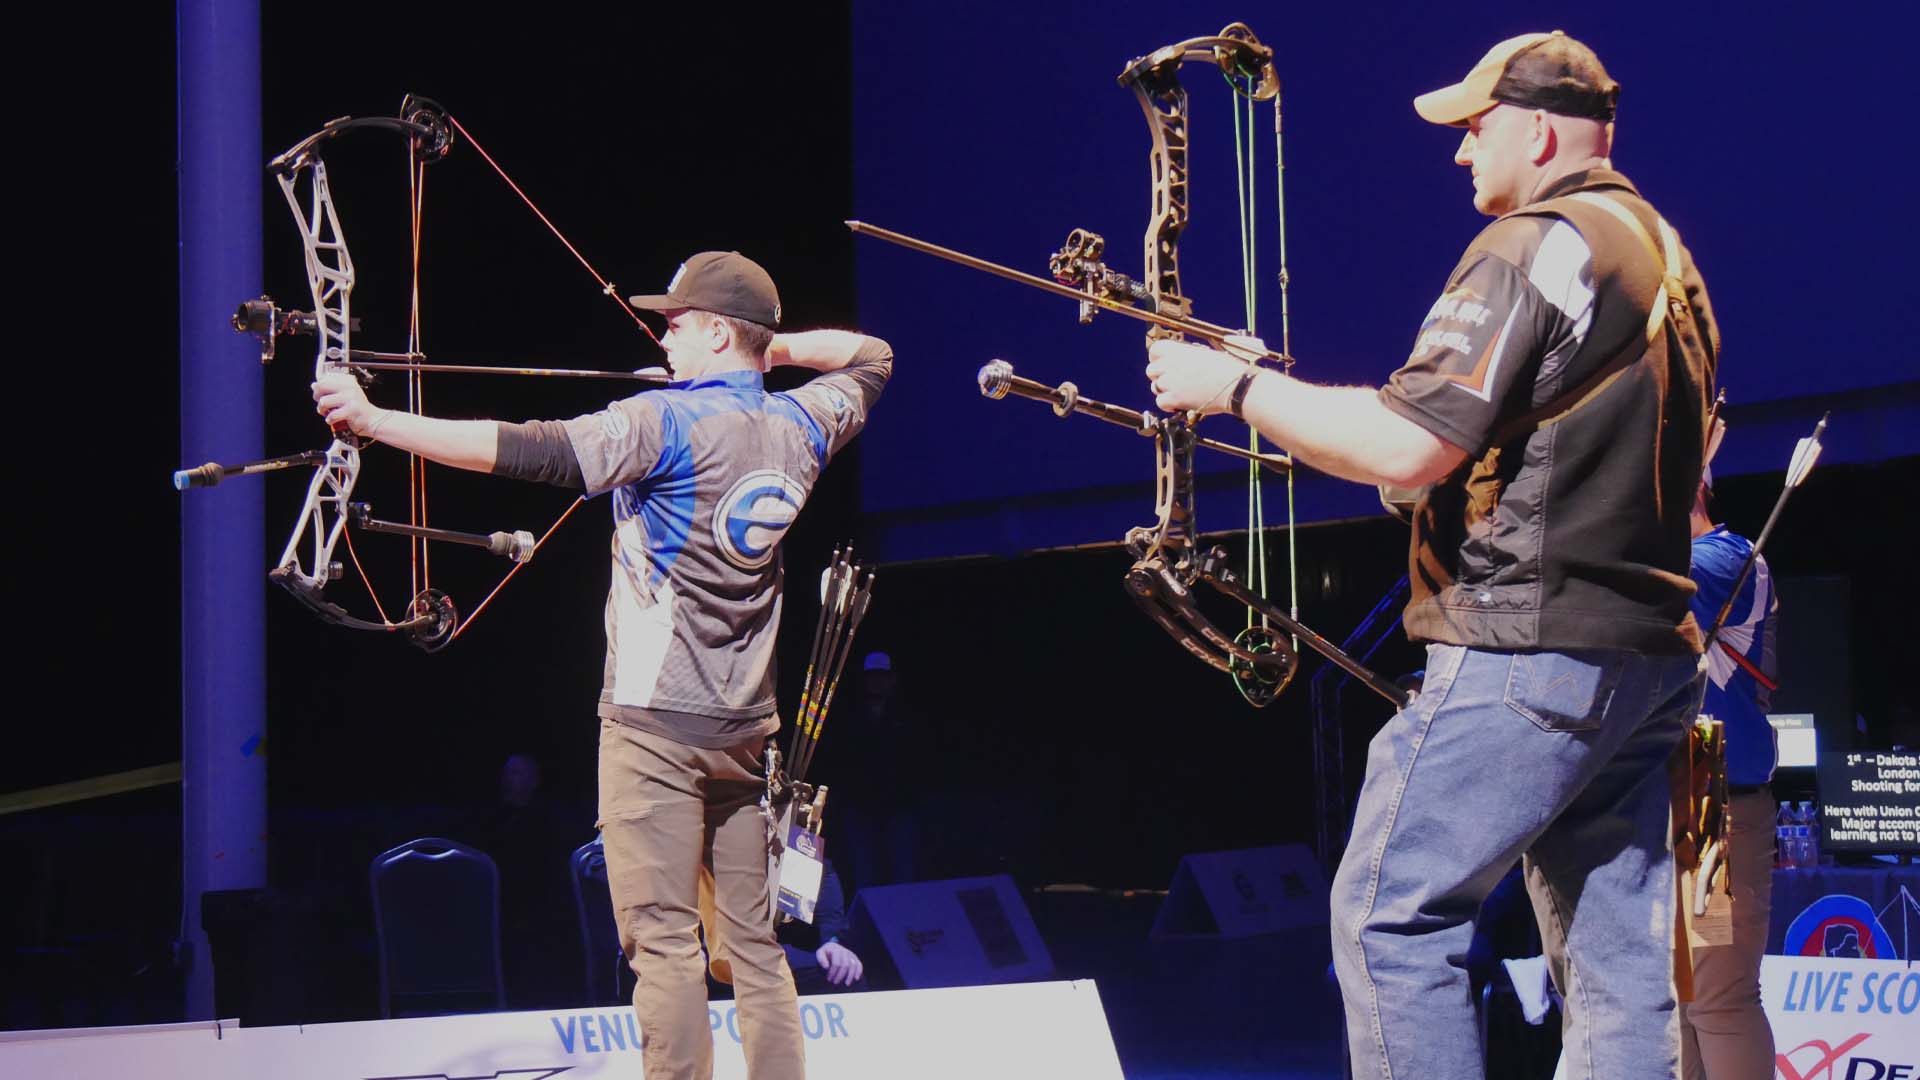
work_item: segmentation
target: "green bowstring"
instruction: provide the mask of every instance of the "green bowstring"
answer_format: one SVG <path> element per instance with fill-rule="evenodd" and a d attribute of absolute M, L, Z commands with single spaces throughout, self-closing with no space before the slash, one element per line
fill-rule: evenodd
<path fill-rule="evenodd" d="M 1253 138 L 1257 104 L 1251 93 L 1254 79 L 1248 77 L 1245 90 L 1230 76 L 1225 77 L 1229 85 L 1246 104 L 1245 135 L 1237 100 L 1233 112 L 1246 328 L 1248 335 L 1256 335 L 1257 267 L 1257 200 L 1253 194 L 1257 183 L 1256 143 Z M 1249 461 L 1248 583 L 1263 600 L 1269 595 L 1263 489 L 1258 464 Z M 1290 284 L 1287 261 L 1284 191 L 1284 160 L 1279 119 L 1279 97 L 1275 97 L 1275 148 L 1281 303 L 1282 354 L 1290 357 Z M 1290 615 L 1298 619 L 1298 574 L 1295 488 L 1291 469 L 1287 477 L 1288 576 Z M 1258 454 L 1261 443 L 1257 431 L 1249 431 L 1249 449 Z M 1255 612 L 1247 610 L 1247 629 L 1256 626 Z M 1267 620 L 1263 617 L 1257 621 L 1264 628 Z"/>

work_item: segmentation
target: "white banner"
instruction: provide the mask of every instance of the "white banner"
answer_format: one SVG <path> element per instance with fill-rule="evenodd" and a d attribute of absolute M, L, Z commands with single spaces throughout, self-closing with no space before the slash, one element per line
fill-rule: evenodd
<path fill-rule="evenodd" d="M 105 1080 L 131 1077 L 178 1080 L 513 1080 L 641 1078 L 640 1036 L 631 1008 L 522 1012 L 285 1027 L 238 1028 L 232 1022 L 0 1034 L 0 1075 L 12 1080 Z M 1097 991 L 1090 980 L 804 997 L 800 999 L 808 1072 L 832 1080 L 910 1076 L 927 1080 L 1030 1077 L 1121 1078 L 1120 1066 Z M 737 1017 L 731 1000 L 711 1005 L 716 1080 L 746 1077 Z"/>
<path fill-rule="evenodd" d="M 1773 1031 L 1776 1054 L 1776 1080 L 1920 1080 L 1920 966 L 1896 960 L 1767 955 L 1762 962 L 1762 999 Z"/>

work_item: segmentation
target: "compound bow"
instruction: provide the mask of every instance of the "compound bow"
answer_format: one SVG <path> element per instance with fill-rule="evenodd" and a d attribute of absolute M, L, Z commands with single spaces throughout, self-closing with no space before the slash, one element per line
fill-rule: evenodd
<path fill-rule="evenodd" d="M 1144 612 L 1196 658 L 1232 675 L 1250 704 L 1266 705 L 1289 683 L 1299 665 L 1297 653 L 1273 627 L 1318 651 L 1400 706 L 1409 695 L 1297 621 L 1297 613 L 1281 609 L 1264 596 L 1263 529 L 1259 520 L 1258 468 L 1291 475 L 1291 456 L 1244 449 L 1196 436 L 1193 415 L 1144 413 L 1083 398 L 1071 382 L 1053 387 L 1015 376 L 1011 366 L 997 359 L 981 369 L 978 380 L 982 393 L 994 399 L 1015 395 L 1048 402 L 1062 418 L 1075 412 L 1130 427 L 1156 442 L 1155 523 L 1129 530 L 1123 542 L 1135 560 L 1124 580 L 1129 593 Z M 1281 236 L 1282 349 L 1275 353 L 1253 335 L 1252 199 L 1243 173 L 1241 215 L 1248 326 L 1238 330 L 1192 318 L 1192 302 L 1181 289 L 1178 246 L 1189 219 L 1188 94 L 1178 75 L 1189 61 L 1217 65 L 1239 100 L 1273 102 L 1277 149 L 1280 129 L 1280 89 L 1272 51 L 1243 24 L 1233 23 L 1216 35 L 1171 44 L 1127 63 L 1117 81 L 1138 99 L 1151 130 L 1152 205 L 1144 246 L 1144 272 L 1138 280 L 1112 270 L 1103 260 L 1105 239 L 1078 228 L 1049 260 L 1050 281 L 859 221 L 848 221 L 849 229 L 1076 300 L 1083 324 L 1099 311 L 1116 312 L 1151 323 L 1148 340 L 1186 336 L 1208 342 L 1251 364 L 1292 365 L 1287 346 L 1284 217 Z M 1245 581 L 1230 568 L 1224 549 L 1199 547 L 1194 511 L 1194 453 L 1201 446 L 1247 459 L 1253 479 L 1250 567 Z M 1246 606 L 1250 623 L 1238 636 L 1229 636 L 1202 613 L 1194 596 L 1200 582 Z"/>
<path fill-rule="evenodd" d="M 273 159 L 269 166 L 299 227 L 313 311 L 284 311 L 267 297 L 242 303 L 232 320 L 235 329 L 260 339 L 262 364 L 273 360 L 280 336 L 309 335 L 316 337 L 315 376 L 348 369 L 363 379 L 380 370 L 405 372 L 409 412 L 421 408 L 424 373 L 591 377 L 664 384 L 666 374 L 437 364 L 428 362 L 420 343 L 420 249 L 425 167 L 446 157 L 460 134 L 590 272 L 650 339 L 655 335 L 619 297 L 615 286 L 596 271 L 460 123 L 430 99 L 407 95 L 398 115 L 335 119 Z M 424 463 L 410 455 L 408 522 L 377 521 L 366 504 L 351 501 L 361 470 L 360 452 L 366 440 L 337 425 L 329 448 L 237 465 L 212 463 L 174 473 L 176 489 L 211 486 L 229 477 L 315 465 L 304 503 L 270 578 L 324 620 L 347 628 L 404 633 L 421 648 L 432 652 L 454 641 L 585 498 L 577 498 L 537 540 L 528 530 L 467 533 L 428 526 Z M 330 188 L 321 149 L 349 131 L 383 129 L 405 136 L 409 148 L 412 269 L 408 348 L 403 354 L 356 349 L 351 342 L 359 321 L 351 313 L 354 265 Z M 427 545 L 435 541 L 479 546 L 515 564 L 463 621 L 454 600 L 431 583 Z M 348 529 L 408 536 L 414 565 L 412 595 L 402 619 L 389 619 L 354 551 Z M 343 539 L 378 613 L 378 621 L 354 615 L 324 595 L 326 585 L 346 575 L 334 552 Z M 299 192 L 306 180 L 305 206 Z"/>

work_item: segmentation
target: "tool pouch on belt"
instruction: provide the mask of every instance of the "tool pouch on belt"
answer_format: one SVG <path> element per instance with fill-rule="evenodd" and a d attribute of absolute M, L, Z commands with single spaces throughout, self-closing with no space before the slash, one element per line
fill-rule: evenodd
<path fill-rule="evenodd" d="M 1731 944 L 1731 890 L 1727 860 L 1729 835 L 1728 798 L 1724 723 L 1703 716 L 1694 723 L 1670 760 L 1669 769 L 1676 887 L 1675 964 L 1676 987 L 1681 1001 L 1691 1000 L 1691 950 L 1696 948 Z"/>

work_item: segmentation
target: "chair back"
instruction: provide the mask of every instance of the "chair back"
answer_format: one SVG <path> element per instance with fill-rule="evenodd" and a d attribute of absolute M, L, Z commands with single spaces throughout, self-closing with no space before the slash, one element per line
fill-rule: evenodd
<path fill-rule="evenodd" d="M 570 859 L 572 880 L 584 956 L 587 1001 L 591 1003 L 618 1003 L 623 1001 L 622 976 L 627 966 L 620 946 L 611 897 L 602 838 L 596 837 L 573 852 Z"/>
<path fill-rule="evenodd" d="M 425 837 L 407 842 L 375 856 L 370 866 L 370 878 L 378 952 L 382 1017 L 407 1016 L 498 1010 L 506 1006 L 500 944 L 500 903 L 498 871 L 493 860 L 482 851 L 448 839 Z"/>

